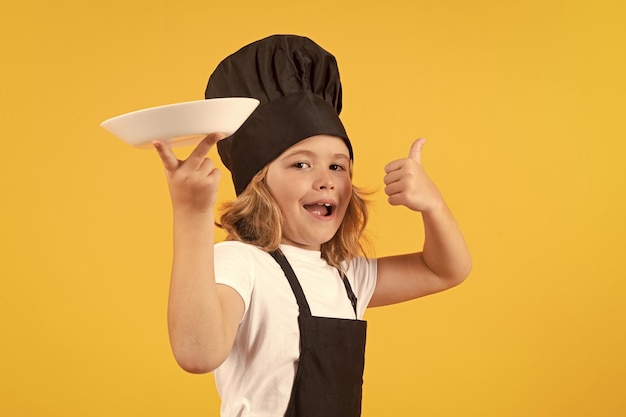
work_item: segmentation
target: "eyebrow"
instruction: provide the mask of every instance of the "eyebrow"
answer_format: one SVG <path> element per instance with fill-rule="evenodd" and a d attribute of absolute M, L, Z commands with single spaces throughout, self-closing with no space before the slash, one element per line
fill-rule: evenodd
<path fill-rule="evenodd" d="M 302 155 L 310 157 L 314 157 L 319 156 L 319 154 L 315 152 L 309 150 L 303 149 L 299 150 L 295 150 L 291 152 L 285 154 L 281 159 L 284 159 L 300 155 Z M 334 153 L 336 154 L 332 155 L 332 159 L 341 159 L 350 160 L 349 156 L 344 153 Z"/>

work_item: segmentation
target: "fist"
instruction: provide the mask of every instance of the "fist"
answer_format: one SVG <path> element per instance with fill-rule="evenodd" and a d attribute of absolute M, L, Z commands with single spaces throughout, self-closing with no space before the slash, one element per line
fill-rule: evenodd
<path fill-rule="evenodd" d="M 412 144 L 407 158 L 396 160 L 385 166 L 385 175 L 384 179 L 385 191 L 388 197 L 388 202 L 394 206 L 401 205 L 405 206 L 414 211 L 427 212 L 438 209 L 443 202 L 442 196 L 437 188 L 427 175 L 421 162 L 422 149 L 426 139 L 420 138 Z"/>

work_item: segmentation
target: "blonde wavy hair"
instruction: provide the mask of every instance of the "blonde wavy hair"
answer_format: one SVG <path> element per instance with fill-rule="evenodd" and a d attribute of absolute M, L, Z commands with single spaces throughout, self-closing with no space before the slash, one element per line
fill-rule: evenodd
<path fill-rule="evenodd" d="M 227 233 L 227 240 L 236 240 L 251 244 L 269 252 L 278 249 L 283 237 L 283 221 L 282 214 L 266 183 L 268 165 L 256 174 L 246 188 L 235 200 L 225 203 L 221 207 L 222 215 L 217 226 L 224 229 Z M 336 234 L 328 242 L 321 244 L 321 256 L 332 266 L 343 272 L 341 262 L 349 260 L 360 255 L 367 256 L 368 243 L 364 233 L 368 218 L 367 202 L 363 197 L 366 193 L 353 186 L 352 193 L 344 218 Z"/>

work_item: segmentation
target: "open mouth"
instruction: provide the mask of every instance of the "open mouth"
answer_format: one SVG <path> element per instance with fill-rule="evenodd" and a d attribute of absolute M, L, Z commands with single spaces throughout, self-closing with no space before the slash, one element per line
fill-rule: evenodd
<path fill-rule="evenodd" d="M 332 204 L 328 203 L 317 203 L 315 204 L 304 205 L 304 208 L 309 212 L 315 215 L 324 217 L 331 216 L 333 213 L 335 208 Z"/>

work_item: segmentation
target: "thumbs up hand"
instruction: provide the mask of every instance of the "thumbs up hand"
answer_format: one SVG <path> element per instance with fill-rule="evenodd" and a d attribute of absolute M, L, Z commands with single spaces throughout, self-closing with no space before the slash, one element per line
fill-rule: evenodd
<path fill-rule="evenodd" d="M 435 210 L 443 205 L 443 198 L 435 185 L 427 175 L 422 165 L 421 160 L 422 149 L 426 139 L 420 138 L 413 143 L 410 149 L 408 158 L 396 160 L 385 166 L 385 175 L 384 179 L 385 187 L 385 192 L 388 196 L 388 202 L 392 205 L 403 205 L 414 211 L 425 212 Z"/>

